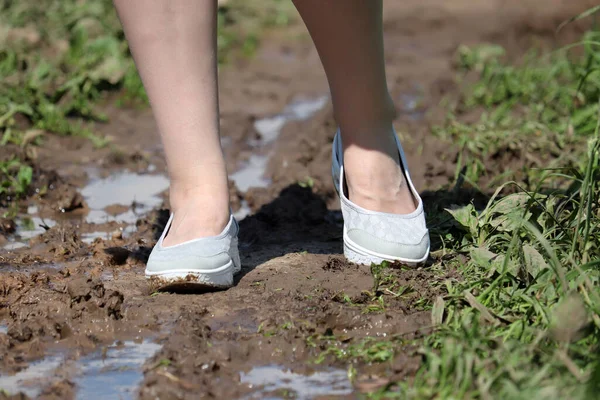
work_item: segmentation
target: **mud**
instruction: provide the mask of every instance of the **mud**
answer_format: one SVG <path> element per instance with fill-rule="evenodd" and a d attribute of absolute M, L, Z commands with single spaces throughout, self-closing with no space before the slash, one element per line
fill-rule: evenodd
<path fill-rule="evenodd" d="M 97 125 L 96 130 L 111 137 L 111 145 L 99 150 L 83 138 L 50 136 L 29 160 L 35 171 L 33 190 L 19 203 L 16 218 L 0 220 L 0 389 L 0 398 L 139 398 L 146 399 L 247 398 L 350 399 L 395 380 L 410 379 L 419 368 L 420 358 L 414 346 L 399 344 L 390 361 L 376 366 L 359 360 L 352 364 L 357 376 L 348 379 L 349 362 L 327 355 L 317 364 L 316 360 L 333 345 L 346 349 L 366 338 L 393 340 L 420 338 L 431 329 L 431 313 L 425 307 L 444 294 L 443 285 L 431 284 L 461 277 L 450 267 L 442 273 L 425 268 L 414 270 L 394 266 L 386 272 L 386 287 L 376 287 L 370 268 L 348 264 L 341 256 L 341 218 L 330 176 L 330 145 L 336 129 L 318 56 L 300 24 L 268 34 L 253 60 L 239 59 L 221 71 L 221 87 L 223 146 L 231 176 L 233 206 L 241 220 L 240 246 L 243 269 L 233 289 L 208 293 L 154 292 L 143 277 L 144 264 L 168 216 L 167 183 L 163 154 L 150 111 L 116 107 L 112 100 L 103 107 L 111 122 Z M 509 57 L 516 59 L 534 44 L 550 47 L 577 37 L 578 25 L 555 37 L 554 26 L 587 7 L 587 1 L 419 1 L 386 2 L 385 25 L 389 85 L 398 108 L 397 127 L 404 143 L 415 184 L 423 193 L 430 216 L 453 204 L 481 200 L 485 195 L 452 188 L 457 150 L 429 134 L 431 127 L 446 115 L 439 103 L 444 96 L 458 96 L 460 86 L 455 80 L 454 53 L 458 45 L 491 42 L 507 46 Z M 490 160 L 490 168 L 503 168 L 503 160 Z M 9 206 L 6 195 L 0 205 Z"/>

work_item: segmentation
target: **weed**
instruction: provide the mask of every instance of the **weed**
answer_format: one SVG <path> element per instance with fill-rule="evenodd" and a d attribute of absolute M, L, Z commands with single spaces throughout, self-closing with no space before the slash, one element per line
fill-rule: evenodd
<path fill-rule="evenodd" d="M 3 32 L 0 49 L 0 128 L 1 146 L 10 143 L 21 145 L 28 130 L 32 129 L 62 135 L 74 135 L 89 138 L 98 148 L 108 144 L 107 139 L 98 136 L 85 125 L 89 121 L 106 121 L 107 117 L 99 111 L 99 105 L 106 102 L 110 92 L 119 94 L 119 104 L 146 105 L 147 99 L 111 0 L 85 1 L 70 0 L 58 1 L 44 0 L 36 1 L 26 0 L 21 2 L 8 1 L 0 2 L 0 22 Z M 281 0 L 268 3 L 233 0 L 218 10 L 218 40 L 219 60 L 223 63 L 235 48 L 250 56 L 257 47 L 259 34 L 265 27 L 287 23 L 291 6 Z M 2 170 L 0 180 L 2 193 L 23 193 L 30 174 L 25 166 L 21 171 L 12 164 Z"/>
<path fill-rule="evenodd" d="M 492 184 L 498 186 L 482 209 L 472 204 L 447 210 L 453 230 L 441 231 L 444 261 L 439 259 L 432 268 L 440 268 L 442 264 L 455 266 L 463 279 L 431 283 L 445 288 L 445 294 L 432 301 L 423 299 L 419 306 L 431 310 L 434 331 L 420 339 L 421 368 L 411 382 L 394 382 L 371 394 L 370 398 L 517 399 L 596 399 L 600 382 L 600 354 L 597 350 L 600 336 L 600 186 L 600 137 L 599 126 L 600 74 L 596 73 L 600 60 L 596 48 L 587 43 L 582 60 L 574 60 L 559 52 L 548 58 L 531 55 L 521 67 L 507 65 L 502 61 L 503 49 L 496 47 L 460 48 L 460 66 L 479 77 L 477 82 L 468 89 L 453 110 L 454 114 L 439 134 L 461 144 L 463 151 L 457 174 L 476 185 L 489 173 L 486 161 L 493 156 L 519 151 L 518 159 L 548 151 L 548 158 L 536 160 L 537 171 L 527 164 L 519 181 L 513 171 L 505 171 Z M 322 352 L 317 361 L 333 357 L 359 369 L 366 363 L 390 361 L 410 344 L 400 338 L 367 337 L 361 341 L 344 341 L 329 337 L 320 337 Z M 403 296 L 409 290 L 395 281 L 387 264 L 371 266 L 374 283 L 370 298 L 376 302 L 390 296 Z M 480 120 L 474 124 L 463 123 L 459 117 L 464 110 L 482 110 Z M 598 42 L 598 32 L 589 32 L 584 38 L 585 42 Z"/>

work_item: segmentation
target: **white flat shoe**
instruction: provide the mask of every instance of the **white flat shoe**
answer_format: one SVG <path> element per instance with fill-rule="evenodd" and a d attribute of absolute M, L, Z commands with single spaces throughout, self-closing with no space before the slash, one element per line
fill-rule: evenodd
<path fill-rule="evenodd" d="M 338 129 L 333 142 L 332 173 L 335 187 L 340 198 L 344 224 L 343 230 L 344 254 L 349 261 L 359 264 L 371 265 L 371 263 L 379 264 L 385 261 L 398 261 L 413 265 L 426 261 L 429 255 L 430 247 L 429 235 L 425 220 L 422 201 L 411 180 L 403 150 L 397 135 L 395 134 L 401 165 L 412 194 L 418 203 L 416 210 L 408 214 L 396 214 L 371 211 L 363 208 L 351 202 L 345 193 L 343 155 L 341 136 Z"/>
<path fill-rule="evenodd" d="M 194 286 L 216 288 L 230 288 L 233 284 L 233 276 L 241 270 L 240 256 L 238 250 L 238 234 L 239 228 L 236 219 L 231 215 L 229 222 L 220 235 L 196 239 L 168 247 L 163 247 L 163 241 L 171 226 L 173 219 L 172 213 L 161 236 L 151 253 L 146 266 L 145 275 L 151 282 L 152 288 L 162 288 L 176 286 Z"/>

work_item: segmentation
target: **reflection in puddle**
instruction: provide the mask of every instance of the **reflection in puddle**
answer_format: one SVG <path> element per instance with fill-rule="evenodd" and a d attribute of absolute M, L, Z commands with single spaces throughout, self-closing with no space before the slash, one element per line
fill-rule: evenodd
<path fill-rule="evenodd" d="M 325 106 L 328 100 L 328 96 L 322 96 L 315 99 L 309 100 L 298 100 L 294 101 L 285 108 L 281 114 L 256 120 L 254 124 L 255 129 L 260 133 L 261 139 L 249 142 L 255 147 L 268 145 L 275 141 L 281 132 L 281 130 L 286 123 L 292 121 L 302 121 L 308 119 Z M 239 190 L 244 192 L 253 187 L 265 188 L 270 184 L 270 180 L 264 177 L 270 154 L 253 154 L 241 169 L 230 175 Z M 236 213 L 236 218 L 241 219 L 250 213 L 250 209 L 242 207 L 242 209 Z"/>
<path fill-rule="evenodd" d="M 17 225 L 16 230 L 16 235 L 24 240 L 28 240 L 32 238 L 40 235 L 44 233 L 48 229 L 56 225 L 56 221 L 44 218 L 43 219 L 36 216 L 31 216 L 33 217 L 18 218 L 16 222 Z"/>
<path fill-rule="evenodd" d="M 329 96 L 322 96 L 312 100 L 298 100 L 294 101 L 286 107 L 282 113 L 275 116 L 263 118 L 255 121 L 254 126 L 256 130 L 261 135 L 261 139 L 250 144 L 259 145 L 264 145 L 273 142 L 279 135 L 286 122 L 293 121 L 300 121 L 307 120 L 326 105 Z"/>
<path fill-rule="evenodd" d="M 32 363 L 25 369 L 12 376 L 0 376 L 0 389 L 10 394 L 15 394 L 21 392 L 32 398 L 36 397 L 40 394 L 43 387 L 48 384 L 53 374 L 52 373 L 62 363 L 62 357 L 56 356 L 51 356 L 37 362 Z"/>
<path fill-rule="evenodd" d="M 87 217 L 87 222 L 100 224 L 113 221 L 134 224 L 140 216 L 161 205 L 162 201 L 160 194 L 169 187 L 168 178 L 162 175 L 142 175 L 129 172 L 122 172 L 103 179 L 93 179 L 81 192 L 90 208 L 90 212 Z M 104 209 L 112 205 L 132 206 L 126 212 L 116 215 L 111 215 Z"/>
<path fill-rule="evenodd" d="M 332 369 L 325 371 L 315 372 L 309 375 L 303 375 L 295 373 L 283 367 L 275 365 L 256 367 L 247 373 L 241 373 L 240 379 L 241 383 L 249 385 L 251 388 L 259 386 L 260 390 L 249 396 L 248 399 L 259 399 L 276 398 L 273 392 L 280 391 L 293 392 L 294 398 L 300 400 L 304 399 L 308 400 L 320 396 L 342 396 L 352 394 L 352 386 L 350 382 L 346 371 L 337 369 Z"/>
<path fill-rule="evenodd" d="M 100 351 L 81 358 L 75 361 L 67 361 L 65 365 L 70 366 L 75 376 L 74 381 L 77 387 L 76 399 L 132 399 L 136 397 L 136 390 L 143 377 L 142 365 L 160 349 L 160 345 L 150 342 L 135 343 L 130 340 L 119 345 L 110 346 L 107 351 Z M 63 357 L 57 356 L 50 356 L 40 361 L 31 363 L 27 368 L 12 376 L 0 376 L 0 389 L 12 394 L 22 392 L 31 397 L 37 397 L 43 388 L 51 382 L 54 376 L 54 372 L 63 362 Z M 6 329 L 5 325 L 0 325 L 0 333 L 5 333 Z"/>
<path fill-rule="evenodd" d="M 81 232 L 80 237 L 81 241 L 87 244 L 91 244 L 95 239 L 100 238 L 104 240 L 110 240 L 110 233 L 105 231 L 94 231 L 96 232 L 82 233 Z"/>
<path fill-rule="evenodd" d="M 78 388 L 76 396 L 77 399 L 132 399 L 136 397 L 136 390 L 143 377 L 142 365 L 160 349 L 160 345 L 150 342 L 135 343 L 130 340 L 119 345 L 110 346 L 106 352 L 97 352 L 82 358 L 76 362 L 76 369 L 80 374 L 74 381 Z"/>
<path fill-rule="evenodd" d="M 238 189 L 243 192 L 247 191 L 250 187 L 266 187 L 270 184 L 270 180 L 265 178 L 264 175 L 268 160 L 268 156 L 255 155 L 251 155 L 248 161 L 243 168 L 230 176 L 232 180 L 234 180 Z"/>
<path fill-rule="evenodd" d="M 16 266 L 12 264 L 0 264 L 0 272 L 4 273 L 11 272 L 30 274 L 35 272 L 46 271 L 56 271 L 64 268 L 64 264 L 57 263 L 59 264 L 50 263 L 46 264 L 38 263 L 31 263 L 33 264 Z"/>

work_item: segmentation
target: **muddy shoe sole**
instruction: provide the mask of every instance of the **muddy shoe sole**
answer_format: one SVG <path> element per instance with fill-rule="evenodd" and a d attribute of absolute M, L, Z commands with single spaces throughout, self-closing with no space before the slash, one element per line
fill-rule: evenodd
<path fill-rule="evenodd" d="M 218 289 L 224 289 L 232 286 L 235 272 L 235 268 L 233 260 L 221 268 L 209 270 L 173 270 L 166 272 L 162 272 L 152 273 L 146 272 L 146 277 L 149 281 L 151 287 L 155 290 L 176 289 L 192 289 L 196 288 L 200 290 L 213 288 Z"/>
<path fill-rule="evenodd" d="M 167 234 L 173 220 L 172 214 L 163 233 L 151 253 L 146 266 L 145 274 L 154 290 L 183 287 L 193 289 L 213 288 L 217 289 L 230 288 L 233 284 L 233 276 L 241 270 L 237 236 L 239 229 L 238 225 L 233 216 L 220 235 L 196 239 L 172 246 L 164 247 L 162 242 Z"/>

